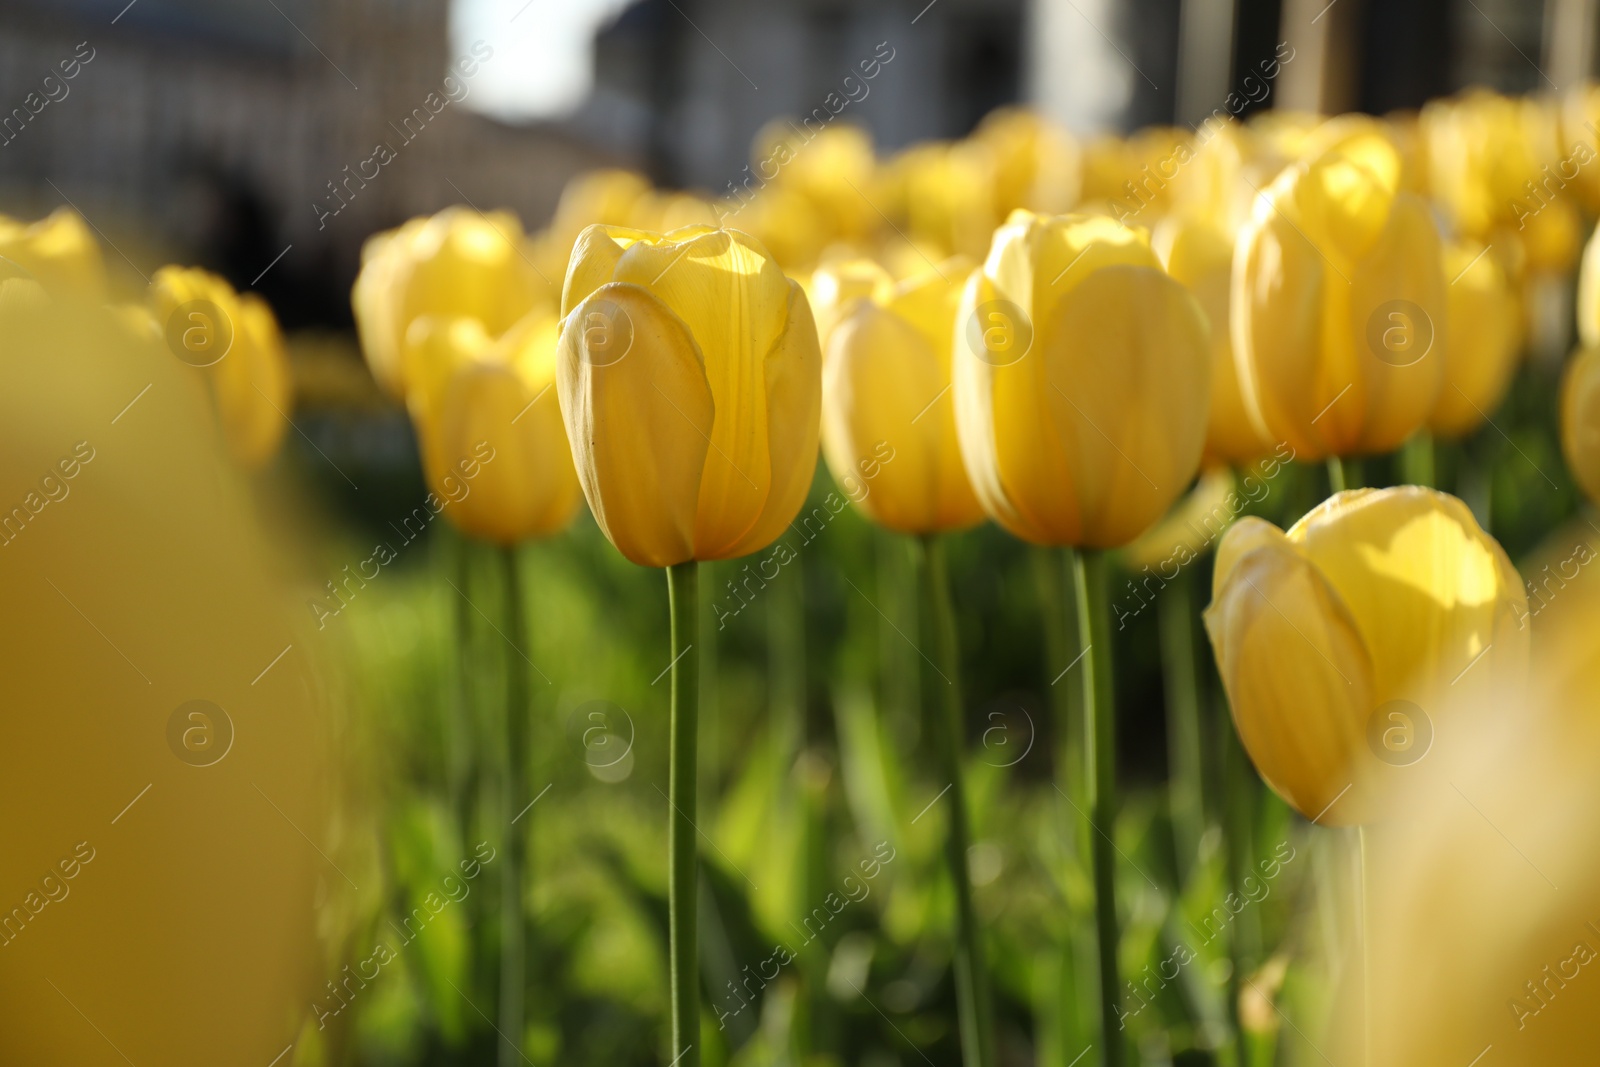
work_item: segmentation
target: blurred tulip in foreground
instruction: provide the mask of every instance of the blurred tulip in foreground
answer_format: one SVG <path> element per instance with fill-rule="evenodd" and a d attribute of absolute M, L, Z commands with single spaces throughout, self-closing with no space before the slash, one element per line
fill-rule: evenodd
<path fill-rule="evenodd" d="M 1205 438 L 1211 370 L 1203 314 L 1191 295 L 1163 271 L 1144 234 L 1099 216 L 1042 217 L 1018 210 L 996 234 L 988 259 L 968 280 L 955 325 L 954 394 L 962 454 L 976 494 L 990 516 L 1015 535 L 1034 543 L 1100 548 L 1124 545 L 1159 518 L 1186 489 L 1196 472 Z"/>
<path fill-rule="evenodd" d="M 32 278 L 56 297 L 76 297 L 91 303 L 100 303 L 106 298 L 106 283 L 103 257 L 96 239 L 83 219 L 75 210 L 63 207 L 42 220 L 27 223 L 0 215 L 0 277 L 17 276 Z"/>
<path fill-rule="evenodd" d="M 1218 550 L 1206 623 L 1240 739 L 1267 784 L 1301 813 L 1326 825 L 1366 824 L 1387 816 L 1397 768 L 1406 757 L 1383 743 L 1390 726 L 1445 742 L 1454 711 L 1486 696 L 1517 692 L 1525 677 L 1529 646 L 1523 583 L 1498 544 L 1482 531 L 1461 501 L 1428 488 L 1402 487 L 1337 493 L 1285 532 L 1258 518 L 1244 518 L 1225 535 Z"/>
<path fill-rule="evenodd" d="M 1442 348 L 1447 330 L 1446 285 L 1439 234 L 1425 201 L 1401 188 L 1401 156 L 1384 128 L 1372 119 L 1349 117 L 1327 123 L 1314 135 L 1305 159 L 1285 170 L 1256 201 L 1252 215 L 1239 234 L 1234 267 L 1232 319 L 1233 342 L 1246 406 L 1268 439 L 1288 442 L 1303 460 L 1391 451 L 1427 421 L 1445 375 Z"/>
<path fill-rule="evenodd" d="M 169 266 L 156 271 L 149 293 L 157 324 L 164 332 L 168 346 L 186 362 L 201 369 L 211 386 L 230 453 L 246 467 L 261 467 L 275 455 L 289 427 L 292 387 L 290 369 L 281 331 L 270 307 L 256 293 L 236 294 L 225 280 L 199 269 Z"/>
<path fill-rule="evenodd" d="M 601 529 L 627 558 L 648 567 L 738 557 L 765 547 L 787 527 L 805 498 L 815 471 L 820 403 L 820 352 L 809 305 L 798 284 L 786 278 L 758 242 L 739 231 L 692 227 L 664 235 L 597 225 L 585 231 L 574 248 L 563 299 L 557 387 L 580 482 Z"/>
<path fill-rule="evenodd" d="M 984 517 L 961 462 L 953 405 L 949 398 L 951 349 L 957 307 L 970 262 L 955 258 L 921 278 L 901 283 L 888 293 L 858 297 L 847 304 L 827 346 L 823 384 L 823 446 L 836 481 L 870 518 L 889 529 L 908 534 L 926 534 L 972 526 Z M 868 472 L 876 473 L 865 488 Z"/>

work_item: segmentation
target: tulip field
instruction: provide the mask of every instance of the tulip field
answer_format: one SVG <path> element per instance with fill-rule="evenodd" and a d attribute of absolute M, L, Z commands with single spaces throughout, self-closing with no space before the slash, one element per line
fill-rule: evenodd
<path fill-rule="evenodd" d="M 15 724 L 0 793 L 16 828 L 0 858 L 0 1062 L 26 1064 L 478 1065 L 1129 1067 L 1136 1065 L 1493 1067 L 1595 1063 L 1600 1034 L 1597 686 L 1600 676 L 1600 251 L 1595 89 L 1525 99 L 1476 90 L 1387 117 L 1278 113 L 1082 139 L 1023 109 L 995 110 L 966 138 L 883 153 L 859 127 L 770 124 L 751 148 L 763 176 L 725 198 L 656 186 L 625 169 L 580 173 L 548 220 L 456 203 L 367 237 L 350 299 L 357 334 L 329 358 L 259 295 L 198 267 L 126 261 L 78 210 L 0 222 L 3 629 Z M 401 459 L 354 462 L 327 426 L 393 427 Z"/>

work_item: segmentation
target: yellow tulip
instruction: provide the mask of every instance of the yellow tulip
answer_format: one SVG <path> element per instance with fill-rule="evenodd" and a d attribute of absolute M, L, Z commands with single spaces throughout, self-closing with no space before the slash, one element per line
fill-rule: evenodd
<path fill-rule="evenodd" d="M 1410 744 L 1447 743 L 1451 718 L 1487 695 L 1510 693 L 1525 678 L 1529 647 L 1524 586 L 1499 545 L 1482 531 L 1461 501 L 1431 489 L 1402 487 L 1337 493 L 1285 532 L 1257 517 L 1242 518 L 1224 537 L 1218 549 L 1206 624 L 1240 739 L 1267 784 L 1296 809 L 1323 824 L 1365 824 L 1383 817 L 1404 761 L 1422 756 L 1388 740 L 1390 727 L 1411 732 Z"/>
<path fill-rule="evenodd" d="M 375 379 L 394 397 L 402 397 L 408 387 L 403 375 L 402 354 L 406 332 L 413 321 L 426 315 L 477 318 L 491 337 L 499 337 L 541 301 L 554 302 L 556 280 L 539 275 L 519 220 L 508 212 L 481 213 L 454 206 L 431 217 L 412 219 L 397 229 L 370 237 L 363 248 L 362 265 L 351 296 L 362 348 Z"/>
<path fill-rule="evenodd" d="M 1575 301 L 1578 333 L 1581 344 L 1589 348 L 1600 347 L 1600 230 L 1596 231 L 1584 249 L 1580 268 Z"/>
<path fill-rule="evenodd" d="M 928 142 L 908 148 L 886 166 L 886 198 L 890 204 L 889 213 L 905 219 L 906 233 L 934 259 L 957 253 L 981 257 L 999 218 L 993 206 L 997 161 L 991 148 L 980 141 Z"/>
<path fill-rule="evenodd" d="M 1590 347 L 1581 350 L 1573 356 L 1564 374 L 1561 392 L 1561 434 L 1562 450 L 1568 466 L 1581 489 L 1593 501 L 1600 502 L 1600 348 Z"/>
<path fill-rule="evenodd" d="M 1127 228 L 1108 218 L 1075 215 L 1044 217 L 1018 210 L 996 234 L 988 259 L 968 280 L 955 325 L 953 387 L 959 436 L 967 472 L 986 512 L 1013 534 L 1034 543 L 1099 548 L 1124 545 L 1157 520 L 1187 488 L 1198 467 L 1206 431 L 1210 372 L 1204 316 L 1191 294 L 1164 272 L 1143 231 Z"/>
<path fill-rule="evenodd" d="M 1521 341 L 1521 308 L 1500 260 L 1492 253 L 1485 255 L 1468 245 L 1453 242 L 1445 250 L 1445 271 L 1453 280 L 1447 292 L 1448 324 L 1444 346 L 1445 382 L 1429 420 L 1429 428 L 1438 436 L 1453 438 L 1464 436 L 1479 427 L 1499 405 L 1517 365 Z"/>
<path fill-rule="evenodd" d="M 1081 151 L 1069 132 L 1039 114 L 1021 108 L 1003 107 L 990 112 L 973 132 L 973 138 L 989 147 L 995 157 L 994 206 L 997 218 L 1004 218 L 1017 207 L 1048 214 L 1066 212 L 1076 204 L 1081 190 L 1082 176 Z"/>
<path fill-rule="evenodd" d="M 811 276 L 807 294 L 812 306 L 824 359 L 828 351 L 828 339 L 834 327 L 851 303 L 863 298 L 870 298 L 882 304 L 891 298 L 895 283 L 891 274 L 873 259 L 849 258 L 820 267 Z"/>
<path fill-rule="evenodd" d="M 953 402 L 945 395 L 951 388 L 951 359 L 957 309 L 971 262 L 949 260 L 936 272 L 848 302 L 833 333 L 824 356 L 822 441 L 829 467 L 848 497 L 877 523 L 901 533 L 926 534 L 967 527 L 982 521 L 983 513 L 964 470 L 957 437 Z"/>
<path fill-rule="evenodd" d="M 1210 407 L 1205 446 L 1205 458 L 1212 463 L 1245 464 L 1270 453 L 1272 445 L 1257 428 L 1245 406 L 1234 358 L 1229 319 L 1233 242 L 1220 226 L 1191 216 L 1170 216 L 1157 226 L 1152 240 L 1170 275 L 1194 294 L 1210 325 Z"/>
<path fill-rule="evenodd" d="M 105 268 L 101 250 L 92 232 L 81 216 L 71 208 L 60 208 L 43 220 L 27 224 L 0 214 L 0 269 L 6 272 L 0 276 L 15 275 L 34 278 L 51 294 L 58 297 L 72 295 L 94 304 L 104 301 L 106 294 Z"/>
<path fill-rule="evenodd" d="M 152 280 L 150 295 L 154 315 L 175 355 L 201 370 L 211 387 L 230 454 L 245 467 L 261 467 L 275 455 L 289 427 L 289 410 L 292 405 L 292 376 L 281 331 L 269 305 L 253 292 L 238 296 L 225 280 L 196 268 L 169 266 L 158 269 Z"/>
<path fill-rule="evenodd" d="M 583 233 L 575 246 L 563 296 L 557 386 L 579 480 L 600 528 L 626 558 L 649 567 L 737 557 L 767 546 L 787 527 L 804 500 L 815 471 L 820 410 L 820 351 L 808 301 L 799 285 L 785 277 L 760 243 L 740 231 L 692 227 L 664 235 L 596 225 Z"/>
<path fill-rule="evenodd" d="M 490 340 L 477 320 L 424 318 L 413 324 L 407 348 L 427 352 L 412 406 L 428 482 L 449 520 L 466 534 L 504 545 L 557 532 L 570 522 L 579 501 L 579 487 L 553 386 L 559 323 L 553 309 L 537 308 L 499 339 Z"/>
<path fill-rule="evenodd" d="M 1314 137 L 1306 158 L 1285 170 L 1263 193 L 1238 238 L 1232 298 L 1232 337 L 1247 409 L 1268 439 L 1287 442 L 1301 460 L 1392 451 L 1427 420 L 1443 380 L 1442 344 L 1447 327 L 1446 285 L 1439 234 L 1425 202 L 1401 188 L 1401 157 L 1379 123 L 1353 116 L 1325 124 Z"/>

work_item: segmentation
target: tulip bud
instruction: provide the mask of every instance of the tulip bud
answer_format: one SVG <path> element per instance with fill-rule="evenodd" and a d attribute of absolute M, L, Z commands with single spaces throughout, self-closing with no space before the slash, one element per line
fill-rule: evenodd
<path fill-rule="evenodd" d="M 491 342 L 474 319 L 422 319 L 414 326 L 411 348 L 431 353 L 413 409 L 421 441 L 425 474 L 448 519 L 468 535 L 505 545 L 558 532 L 570 522 L 579 501 L 579 488 L 556 397 L 553 393 L 558 322 L 552 309 L 536 308 L 503 337 Z"/>
<path fill-rule="evenodd" d="M 1444 741 L 1453 716 L 1486 697 L 1510 692 L 1525 679 L 1530 641 L 1523 583 L 1498 544 L 1482 531 L 1461 501 L 1430 489 L 1402 487 L 1337 493 L 1285 532 L 1258 518 L 1247 517 L 1228 530 L 1218 550 L 1206 625 L 1241 741 L 1267 784 L 1301 813 L 1326 825 L 1364 824 L 1382 818 L 1400 767 L 1425 755 L 1429 744 Z"/>
<path fill-rule="evenodd" d="M 1589 347 L 1581 350 L 1573 356 L 1564 374 L 1561 392 L 1561 436 L 1562 450 L 1568 466 L 1580 487 L 1591 501 L 1600 502 L 1600 348 Z"/>
<path fill-rule="evenodd" d="M 1188 486 L 1198 467 L 1206 429 L 1210 372 L 1204 316 L 1192 296 L 1163 271 L 1144 234 L 1107 218 L 1072 215 L 1046 218 L 1018 210 L 996 234 L 988 259 L 967 281 L 955 325 L 953 389 L 961 450 L 974 489 L 986 512 L 1013 534 L 1033 543 L 1102 548 L 1124 545 L 1159 518 Z"/>
<path fill-rule="evenodd" d="M 1440 354 L 1447 321 L 1442 256 L 1437 228 L 1424 200 L 1401 189 L 1401 157 L 1379 123 L 1354 117 L 1328 122 L 1314 137 L 1306 158 L 1285 170 L 1261 195 L 1238 238 L 1232 296 L 1232 333 L 1246 406 L 1268 439 L 1287 442 L 1301 459 L 1392 451 L 1425 422 L 1436 401 L 1445 366 Z"/>
<path fill-rule="evenodd" d="M 1268 454 L 1273 446 L 1261 434 L 1245 407 L 1232 347 L 1229 314 L 1229 296 L 1233 258 L 1233 242 L 1219 226 L 1190 216 L 1171 216 L 1158 226 L 1152 240 L 1170 275 L 1193 293 L 1210 325 L 1210 409 L 1206 432 L 1205 459 L 1213 463 L 1244 464 Z"/>
<path fill-rule="evenodd" d="M 1445 256 L 1446 273 L 1452 280 L 1447 293 L 1448 323 L 1444 347 L 1445 381 L 1428 422 L 1431 430 L 1442 437 L 1458 438 L 1478 428 L 1501 402 L 1517 364 L 1521 339 L 1521 310 L 1499 258 L 1459 243 L 1447 246 Z"/>
<path fill-rule="evenodd" d="M 71 208 L 60 208 L 43 220 L 27 224 L 0 214 L 0 278 L 14 273 L 35 279 L 54 297 L 73 295 L 93 304 L 104 301 L 106 293 L 105 267 L 99 245 L 82 217 Z"/>
<path fill-rule="evenodd" d="M 599 526 L 624 556 L 647 567 L 737 557 L 767 546 L 787 527 L 805 498 L 815 471 L 820 410 L 820 352 L 808 302 L 798 284 L 786 278 L 760 243 L 740 231 L 691 227 L 665 235 L 595 225 L 582 233 L 572 253 L 563 299 L 556 386 L 580 482 Z"/>
<path fill-rule="evenodd" d="M 249 468 L 261 467 L 275 455 L 289 427 L 289 410 L 292 405 L 292 380 L 282 334 L 269 305 L 255 294 L 237 295 L 224 279 L 195 268 L 169 266 L 159 269 L 152 279 L 150 297 L 156 321 L 164 330 L 169 348 L 182 360 L 200 369 L 210 384 L 229 451 L 237 461 Z"/>
<path fill-rule="evenodd" d="M 951 346 L 962 286 L 971 269 L 970 260 L 949 260 L 937 272 L 849 302 L 830 339 L 823 363 L 823 450 L 835 479 L 847 494 L 872 520 L 900 533 L 925 534 L 966 527 L 981 521 L 984 516 L 963 467 L 956 431 L 953 401 L 945 395 L 950 389 Z"/>
<path fill-rule="evenodd" d="M 520 222 L 509 212 L 480 213 L 454 206 L 431 217 L 411 220 L 398 229 L 370 237 L 363 249 L 362 268 L 352 291 L 352 302 L 364 354 L 375 378 L 393 397 L 402 397 L 409 386 L 402 374 L 401 358 L 407 329 L 414 320 L 427 315 L 477 318 L 491 337 L 501 336 L 542 300 L 554 300 L 554 281 L 541 277 L 532 260 Z"/>

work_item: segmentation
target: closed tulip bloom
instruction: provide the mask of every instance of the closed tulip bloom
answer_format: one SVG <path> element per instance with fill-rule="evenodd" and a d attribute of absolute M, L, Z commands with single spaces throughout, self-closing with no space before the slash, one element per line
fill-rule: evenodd
<path fill-rule="evenodd" d="M 1440 437 L 1459 438 L 1478 428 L 1501 403 L 1518 361 L 1521 339 L 1521 307 L 1500 260 L 1493 254 L 1484 255 L 1467 245 L 1453 243 L 1446 248 L 1445 271 L 1454 280 L 1447 288 L 1448 327 L 1442 351 L 1445 367 L 1445 382 L 1429 420 L 1429 428 Z"/>
<path fill-rule="evenodd" d="M 579 487 L 553 386 L 559 323 L 553 308 L 537 308 L 500 338 L 491 340 L 476 320 L 425 318 L 414 324 L 407 347 L 428 353 L 411 412 L 418 428 L 425 474 L 449 521 L 468 535 L 504 545 L 556 533 L 570 523 L 579 502 Z"/>
<path fill-rule="evenodd" d="M 292 376 L 281 331 L 269 305 L 255 294 L 237 295 L 224 279 L 195 268 L 168 266 L 156 271 L 149 291 L 156 323 L 166 329 L 169 345 L 176 336 L 189 351 L 184 360 L 194 363 L 209 383 L 230 454 L 244 466 L 256 469 L 274 457 L 288 430 L 288 412 L 292 405 Z M 174 316 L 183 318 L 175 326 Z"/>
<path fill-rule="evenodd" d="M 1246 406 L 1268 439 L 1287 442 L 1303 460 L 1392 451 L 1427 421 L 1440 390 L 1445 364 L 1440 354 L 1447 330 L 1446 285 L 1439 234 L 1426 202 L 1401 188 L 1401 157 L 1380 124 L 1355 116 L 1327 123 L 1316 135 L 1305 159 L 1282 172 L 1258 199 L 1237 240 L 1232 299 L 1233 342 Z"/>
<path fill-rule="evenodd" d="M 1205 622 L 1241 741 L 1267 784 L 1301 813 L 1326 825 L 1366 824 L 1383 817 L 1398 768 L 1372 748 L 1372 718 L 1382 714 L 1377 736 L 1386 737 L 1387 722 L 1412 731 L 1430 724 L 1433 743 L 1447 743 L 1452 714 L 1463 714 L 1473 702 L 1510 691 L 1525 679 L 1529 645 L 1523 583 L 1498 544 L 1482 531 L 1461 501 L 1428 488 L 1405 487 L 1337 493 L 1287 531 L 1250 516 L 1231 527 L 1219 546 Z"/>
<path fill-rule="evenodd" d="M 1578 484 L 1591 501 L 1600 502 L 1600 348 L 1589 347 L 1581 350 L 1573 356 L 1564 374 L 1561 392 L 1561 439 L 1563 453 L 1568 466 Z"/>
<path fill-rule="evenodd" d="M 1588 348 L 1600 347 L 1600 230 L 1596 235 L 1591 237 L 1583 252 L 1579 274 L 1576 297 L 1576 313 L 1578 333 L 1581 344 Z"/>
<path fill-rule="evenodd" d="M 959 259 L 945 262 L 938 272 L 904 282 L 887 292 L 850 301 L 832 334 L 824 360 L 822 441 L 829 467 L 846 494 L 875 522 L 903 534 L 926 534 L 972 526 L 984 517 L 962 464 L 953 405 L 949 399 L 952 339 L 962 287 L 972 265 Z"/>
<path fill-rule="evenodd" d="M 363 248 L 363 266 L 352 291 L 352 302 L 363 351 L 376 380 L 393 396 L 402 397 L 406 389 L 401 357 L 407 329 L 414 320 L 427 315 L 477 318 L 491 337 L 499 337 L 542 300 L 554 300 L 554 282 L 541 278 L 531 259 L 520 222 L 509 212 L 482 213 L 454 206 L 428 218 L 414 219 L 395 230 L 373 236 Z"/>
<path fill-rule="evenodd" d="M 828 339 L 835 324 L 855 301 L 868 297 L 882 304 L 891 299 L 895 284 L 893 278 L 885 268 L 872 259 L 852 258 L 835 262 L 819 268 L 811 276 L 808 294 L 812 307 L 825 360 L 829 349 Z"/>
<path fill-rule="evenodd" d="M 759 242 L 739 231 L 692 227 L 663 235 L 596 225 L 579 236 L 567 274 L 556 383 L 580 483 L 600 527 L 624 556 L 647 567 L 737 557 L 767 546 L 787 527 L 802 503 L 815 473 L 820 413 L 820 350 L 809 304 L 799 285 L 785 277 Z"/>
<path fill-rule="evenodd" d="M 97 241 L 82 217 L 71 208 L 60 208 L 41 221 L 26 223 L 0 214 L 0 277 L 15 275 L 34 278 L 53 296 L 75 296 L 90 302 L 102 302 L 106 295 L 106 281 L 103 257 Z"/>
<path fill-rule="evenodd" d="M 1124 545 L 1157 520 L 1188 486 L 1198 467 L 1206 433 L 1210 372 L 1204 316 L 1192 295 L 1163 271 L 1144 233 L 1101 216 L 1042 217 L 1018 210 L 996 234 L 987 262 L 967 280 L 955 325 L 953 387 L 959 438 L 969 478 L 986 512 L 1011 533 L 1037 544 L 1101 548 Z"/>
<path fill-rule="evenodd" d="M 1210 326 L 1210 410 L 1206 430 L 1205 459 L 1211 463 L 1245 464 L 1269 453 L 1273 448 L 1251 418 L 1244 403 L 1232 347 L 1229 314 L 1234 241 L 1219 225 L 1196 216 L 1170 216 L 1157 227 L 1152 239 L 1170 275 L 1193 293 Z"/>

